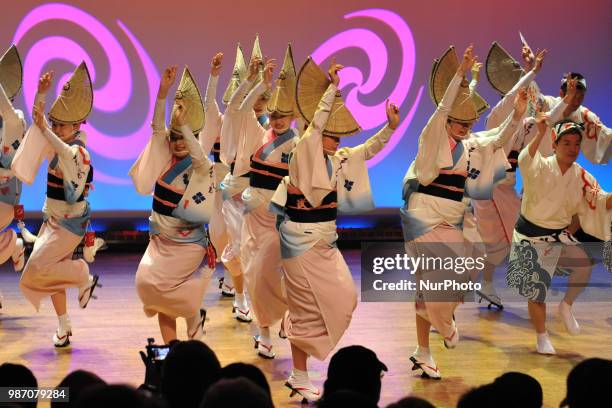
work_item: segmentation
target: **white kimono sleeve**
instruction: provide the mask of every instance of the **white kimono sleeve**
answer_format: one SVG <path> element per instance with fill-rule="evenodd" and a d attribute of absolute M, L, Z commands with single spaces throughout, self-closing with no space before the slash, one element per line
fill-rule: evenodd
<path fill-rule="evenodd" d="M 201 146 L 198 142 L 189 126 L 185 124 L 180 129 L 182 134 L 188 151 L 192 159 L 192 167 L 195 171 L 199 171 L 208 172 L 211 165 L 210 161 Z"/>
<path fill-rule="evenodd" d="M 604 164 L 608 163 L 612 155 L 612 129 L 605 126 L 600 120 L 598 116 L 581 105 L 580 112 L 585 129 L 581 145 L 582 152 L 589 161 L 595 164 Z"/>
<path fill-rule="evenodd" d="M 608 195 L 599 185 L 596 180 L 590 173 L 581 168 L 581 174 L 583 185 L 583 199 L 580 203 L 578 215 L 582 229 L 587 233 L 601 240 L 608 241 L 612 239 L 611 229 L 612 223 L 612 210 L 606 209 L 606 203 Z"/>
<path fill-rule="evenodd" d="M 536 76 L 535 71 L 531 71 L 520 78 L 511 90 L 493 107 L 486 120 L 485 129 L 491 129 L 500 126 L 512 112 L 514 100 L 521 87 L 528 87 Z"/>
<path fill-rule="evenodd" d="M 244 114 L 240 109 L 241 104 L 244 97 L 253 83 L 245 79 L 238 87 L 231 96 L 225 112 L 221 129 L 220 143 L 221 145 L 220 158 L 223 163 L 229 166 L 236 159 L 239 132 L 241 131 Z"/>
<path fill-rule="evenodd" d="M 313 207 L 319 206 L 322 202 L 324 197 L 334 189 L 328 169 L 329 160 L 323 150 L 322 133 L 327 123 L 337 90 L 336 85 L 330 84 L 319 102 L 312 121 L 294 148 L 289 164 L 289 173 L 290 183 L 299 189 Z"/>
<path fill-rule="evenodd" d="M 418 179 L 419 183 L 426 186 L 430 184 L 439 174 L 440 169 L 452 166 L 453 162 L 451 150 L 448 140 L 448 135 L 446 129 L 446 123 L 450 110 L 458 92 L 462 79 L 461 75 L 456 74 L 451 81 L 440 103 L 419 136 L 418 151 L 415 159 L 408 171 L 404 179 L 405 183 L 407 179 Z"/>
<path fill-rule="evenodd" d="M 152 125 L 153 133 L 148 143 L 143 150 L 130 170 L 129 174 L 132 179 L 138 193 L 145 195 L 150 195 L 153 191 L 154 186 L 157 179 L 168 165 L 172 156 L 167 138 L 168 132 L 165 126 L 165 111 L 166 101 L 161 98 L 156 100 Z"/>
<path fill-rule="evenodd" d="M 506 173 L 506 169 L 510 168 L 505 151 L 502 147 L 511 140 L 520 121 L 512 119 L 512 112 L 500 127 L 473 134 L 464 144 L 468 149 L 469 164 L 468 175 L 465 185 L 466 194 L 470 197 L 476 199 L 491 199 L 494 185 L 498 182 L 505 179 Z"/>
<path fill-rule="evenodd" d="M 233 175 L 239 176 L 249 172 L 251 156 L 262 146 L 266 130 L 261 126 L 253 109 L 256 102 L 259 98 L 266 90 L 266 85 L 261 82 L 251 90 L 240 106 L 239 110 L 239 114 L 242 119 L 240 129 L 238 129 L 236 151 L 236 158 Z"/>
<path fill-rule="evenodd" d="M 199 142 L 203 150 L 207 154 L 210 152 L 217 138 L 220 137 L 223 120 L 223 116 L 220 112 L 218 105 L 215 99 L 218 81 L 219 77 L 210 75 L 208 82 L 204 100 L 205 120 L 204 126 L 199 136 Z"/>
<path fill-rule="evenodd" d="M 382 129 L 363 143 L 357 146 L 350 148 L 344 148 L 339 150 L 339 152 L 344 151 L 346 149 L 350 150 L 350 154 L 351 156 L 359 154 L 359 155 L 363 156 L 363 160 L 369 160 L 372 158 L 383 149 L 390 139 L 394 131 L 394 130 L 385 125 Z"/>
<path fill-rule="evenodd" d="M 41 165 L 44 160 L 50 161 L 54 153 L 52 148 L 36 124 L 32 124 L 26 133 L 16 152 L 11 164 L 11 169 L 15 176 L 22 181 L 30 185 L 33 183 Z M 36 93 L 35 103 L 45 100 L 45 94 Z"/>
<path fill-rule="evenodd" d="M 378 132 L 364 143 L 352 148 L 344 148 L 339 150 L 335 155 L 339 160 L 338 170 L 336 174 L 336 186 L 338 197 L 338 212 L 345 214 L 353 214 L 360 213 L 374 209 L 374 203 L 372 198 L 370 182 L 366 162 L 382 150 L 391 137 L 393 130 L 386 126 Z"/>
<path fill-rule="evenodd" d="M 522 124 L 517 129 L 511 140 L 504 145 L 504 149 L 508 155 L 509 151 L 513 148 L 521 150 L 530 143 L 537 134 L 537 126 L 534 117 L 523 118 Z M 554 104 L 552 108 L 548 113 L 549 121 L 551 125 L 561 120 L 565 107 L 567 106 L 562 99 L 549 99 Z M 553 136 L 552 131 L 550 128 L 541 141 L 538 150 L 543 157 L 548 157 L 554 154 L 553 145 Z"/>
<path fill-rule="evenodd" d="M 534 156 L 532 157 L 529 152 L 529 146 L 525 146 L 521 151 L 519 155 L 518 160 L 519 169 L 521 173 L 521 177 L 527 182 L 532 182 L 537 178 L 545 164 L 542 156 L 537 149 Z"/>

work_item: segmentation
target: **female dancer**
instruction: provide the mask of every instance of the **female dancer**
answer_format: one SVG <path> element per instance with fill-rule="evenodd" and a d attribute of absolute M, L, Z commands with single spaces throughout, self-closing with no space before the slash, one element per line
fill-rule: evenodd
<path fill-rule="evenodd" d="M 139 193 L 148 194 L 154 189 L 152 214 L 149 219 L 150 233 L 150 242 L 136 272 L 136 287 L 146 315 L 150 317 L 157 315 L 162 338 L 166 344 L 177 338 L 176 319 L 181 316 L 186 319 L 188 339 L 200 338 L 204 333 L 205 310 L 200 307 L 206 287 L 212 274 L 212 268 L 200 268 L 209 243 L 205 226 L 212 211 L 214 187 L 210 162 L 195 137 L 194 132 L 198 133 L 204 125 L 204 110 L 198 89 L 189 71 L 185 69 L 175 97 L 170 130 L 166 129 L 164 121 L 166 100 L 169 89 L 175 81 L 176 67 L 165 68 L 160 84 L 154 112 L 152 137 L 132 168 L 130 174 Z"/>
<path fill-rule="evenodd" d="M 486 197 L 491 191 L 496 180 L 502 178 L 507 162 L 502 147 L 512 136 L 526 108 L 526 91 L 522 89 L 514 103 L 514 113 L 498 128 L 486 132 L 470 133 L 471 126 L 477 120 L 479 111 L 478 105 L 487 106 L 476 93 L 470 92 L 465 76 L 477 60 L 473 55 L 473 46 L 468 46 L 459 65 L 452 46 L 434 66 L 430 83 L 435 98 L 441 90 L 446 89 L 434 113 L 420 135 L 418 152 L 404 179 L 404 194 L 405 206 L 400 210 L 406 250 L 410 256 L 425 256 L 429 258 L 464 257 L 470 255 L 462 226 L 465 210 L 464 195 L 479 198 Z M 460 291 L 448 291 L 418 290 L 415 308 L 418 346 L 410 359 L 414 365 L 413 369 L 422 371 L 424 377 L 439 379 L 441 375 L 429 350 L 429 333 L 432 324 L 444 338 L 444 345 L 448 348 L 455 348 L 460 338 L 454 318 L 454 311 L 461 301 L 464 293 Z M 469 274 L 433 268 L 420 268 L 417 274 L 418 281 L 435 281 L 450 279 L 463 283 L 469 280 Z"/>
<path fill-rule="evenodd" d="M 49 111 L 50 129 L 44 114 L 45 103 L 44 98 L 52 83 L 53 72 L 45 73 L 40 79 L 33 114 L 34 125 L 29 129 L 13 160 L 12 168 L 16 176 L 28 184 L 32 183 L 42 161 L 46 157 L 49 161 L 46 198 L 43 210 L 45 217 L 32 251 L 21 277 L 20 287 L 24 295 L 38 311 L 42 298 L 50 296 L 58 318 L 59 326 L 53 336 L 53 342 L 56 347 L 69 346 L 72 329 L 67 311 L 66 288 L 79 287 L 78 297 L 80 308 L 86 308 L 98 281 L 98 275 L 90 276 L 88 264 L 83 259 L 71 260 L 72 254 L 84 236 L 90 220 L 90 207 L 86 199 L 93 177 L 93 169 L 88 152 L 85 147 L 86 135 L 80 128 L 91 111 L 93 100 L 91 80 L 84 61 L 78 66 Z"/>
<path fill-rule="evenodd" d="M 321 393 L 310 381 L 307 371 L 307 357 L 312 356 L 323 361 L 337 344 L 350 323 L 357 301 L 357 295 L 350 271 L 335 243 L 337 239 L 336 222 L 337 211 L 354 212 L 366 211 L 373 208 L 366 162 L 383 149 L 400 121 L 397 105 L 387 103 L 388 124 L 364 143 L 355 147 L 338 149 L 340 137 L 356 133 L 361 130 L 344 104 L 338 90 L 339 78 L 338 73 L 343 67 L 333 61 L 329 70 L 330 83 L 323 71 L 309 58 L 302 69 L 298 81 L 298 103 L 300 111 L 309 125 L 293 151 L 289 160 L 289 176 L 284 178 L 272 199 L 271 208 L 284 216 L 280 227 L 281 253 L 287 292 L 288 311 L 283 320 L 283 327 L 291 344 L 293 369 L 285 385 L 308 400 L 317 400 Z"/>

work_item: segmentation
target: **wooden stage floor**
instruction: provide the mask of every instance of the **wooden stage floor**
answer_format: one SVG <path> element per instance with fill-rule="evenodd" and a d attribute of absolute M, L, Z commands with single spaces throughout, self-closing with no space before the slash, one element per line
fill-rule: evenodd
<path fill-rule="evenodd" d="M 439 407 L 454 407 L 460 395 L 471 387 L 489 382 L 506 371 L 523 371 L 537 378 L 543 386 L 545 407 L 557 407 L 565 394 L 566 375 L 576 363 L 587 357 L 612 358 L 612 309 L 609 302 L 584 302 L 576 305 L 576 315 L 582 327 L 582 335 L 575 337 L 568 336 L 556 316 L 556 304 L 549 304 L 549 332 L 559 355 L 548 357 L 534 353 L 535 335 L 530 327 L 525 303 L 509 303 L 503 312 L 490 311 L 474 302 L 461 305 L 456 315 L 462 341 L 455 350 L 445 350 L 438 334 L 432 334 L 432 350 L 443 376 L 441 381 L 423 380 L 413 373 L 408 359 L 416 344 L 413 303 L 360 303 L 355 312 L 352 323 L 338 347 L 360 344 L 373 349 L 390 370 L 383 379 L 381 407 L 410 394 L 425 398 Z M 144 368 L 138 353 L 144 346 L 148 337 L 160 338 L 155 319 L 145 318 L 134 288 L 134 276 L 141 254 L 120 254 L 100 253 L 91 270 L 100 275 L 104 287 L 97 292 L 99 299 L 91 302 L 86 310 L 78 309 L 76 289 L 68 294 L 73 333 L 71 349 L 55 350 L 50 339 L 57 325 L 50 301 L 44 301 L 39 314 L 24 300 L 18 289 L 19 275 L 6 265 L 0 267 L 0 288 L 4 296 L 4 309 L 0 315 L 0 362 L 23 363 L 32 369 L 41 386 L 54 387 L 68 373 L 76 369 L 91 370 L 110 383 L 125 383 L 137 386 L 144 380 Z M 252 332 L 250 325 L 238 322 L 230 316 L 231 300 L 221 297 L 214 278 L 209 287 L 203 302 L 208 311 L 207 334 L 203 339 L 213 348 L 223 365 L 238 361 L 256 364 L 264 371 L 271 385 L 276 407 L 300 406 L 299 399 L 289 400 L 289 392 L 283 385 L 291 368 L 289 344 L 277 338 L 277 359 L 265 361 L 256 355 L 251 338 Z M 311 360 L 309 365 L 314 383 L 321 386 L 326 376 L 327 362 Z M 358 250 L 345 250 L 345 256 L 358 286 L 360 257 Z M 178 325 L 181 338 L 185 338 L 183 321 Z"/>

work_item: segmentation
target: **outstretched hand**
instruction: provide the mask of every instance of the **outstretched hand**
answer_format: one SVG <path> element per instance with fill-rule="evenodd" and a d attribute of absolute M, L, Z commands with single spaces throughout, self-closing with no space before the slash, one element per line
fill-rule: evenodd
<path fill-rule="evenodd" d="M 537 74 L 539 72 L 542 66 L 542 64 L 548 51 L 546 49 L 542 50 L 537 49 L 536 53 L 533 67 L 533 71 Z"/>
<path fill-rule="evenodd" d="M 257 77 L 259 73 L 260 66 L 263 64 L 261 59 L 257 57 L 255 57 L 250 61 L 249 68 L 249 72 L 248 81 L 253 82 Z"/>
<path fill-rule="evenodd" d="M 534 68 L 535 58 L 534 54 L 530 47 L 527 44 L 523 44 L 521 51 L 521 56 L 523 60 L 525 68 L 526 69 L 524 70 L 528 72 Z"/>
<path fill-rule="evenodd" d="M 217 52 L 213 58 L 212 57 L 210 75 L 215 77 L 218 76 L 222 67 L 223 53 L 219 52 L 218 53 Z"/>
<path fill-rule="evenodd" d="M 271 86 L 273 74 L 276 67 L 276 60 L 274 59 L 266 59 L 263 71 L 263 77 L 264 83 L 268 85 L 269 87 Z"/>
<path fill-rule="evenodd" d="M 537 130 L 538 128 L 538 133 L 543 134 L 548 130 L 549 126 L 549 116 L 546 112 L 542 112 L 539 108 L 536 111 L 536 117 L 535 115 Z"/>
<path fill-rule="evenodd" d="M 399 110 L 398 106 L 394 103 L 390 103 L 387 98 L 385 105 L 388 122 L 388 127 L 394 130 L 398 127 L 400 120 Z"/>
<path fill-rule="evenodd" d="M 566 94 L 564 98 L 564 102 L 569 104 L 575 97 L 577 92 L 577 86 L 578 80 L 575 78 L 571 78 L 571 74 L 569 72 L 567 75 L 566 73 L 567 83 Z"/>
<path fill-rule="evenodd" d="M 477 61 L 477 57 L 473 56 L 474 45 L 470 44 L 466 49 L 463 56 L 462 60 L 457 70 L 457 73 L 463 76 L 466 76 L 468 72 Z"/>
<path fill-rule="evenodd" d="M 338 75 L 338 71 L 343 70 L 344 66 L 340 64 L 337 64 L 336 61 L 335 57 L 333 57 L 328 72 L 331 82 L 338 88 L 340 79 Z"/>
<path fill-rule="evenodd" d="M 53 77 L 54 75 L 54 71 L 50 71 L 45 73 L 40 77 L 38 85 L 38 93 L 44 94 L 45 93 L 50 89 L 52 82 Z"/>
<path fill-rule="evenodd" d="M 160 80 L 160 84 L 158 94 L 158 99 L 165 99 L 167 96 L 169 88 L 174 84 L 176 77 L 177 70 L 177 66 L 174 65 L 169 67 L 165 68 Z"/>

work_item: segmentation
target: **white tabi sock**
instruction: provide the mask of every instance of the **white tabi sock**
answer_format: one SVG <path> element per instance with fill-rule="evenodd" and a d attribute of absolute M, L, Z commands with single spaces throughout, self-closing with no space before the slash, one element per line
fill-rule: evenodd
<path fill-rule="evenodd" d="M 70 319 L 67 313 L 66 314 L 59 316 L 58 315 L 59 329 L 61 333 L 62 334 L 63 334 L 67 332 L 71 329 Z"/>
<path fill-rule="evenodd" d="M 537 352 L 541 354 L 555 354 L 556 352 L 551 342 L 547 331 L 543 333 L 537 333 Z"/>
<path fill-rule="evenodd" d="M 417 346 L 417 347 L 415 350 L 414 354 L 425 359 L 431 359 L 432 356 L 431 355 L 430 349 L 429 347 Z"/>
<path fill-rule="evenodd" d="M 572 335 L 578 335 L 580 332 L 580 327 L 572 312 L 572 305 L 568 304 L 564 299 L 559 306 L 559 312 L 568 333 Z"/>
<path fill-rule="evenodd" d="M 268 345 L 272 344 L 272 342 L 270 332 L 270 328 L 268 327 L 261 327 L 260 330 L 260 336 L 261 340 L 264 344 Z"/>
<path fill-rule="evenodd" d="M 299 370 L 293 367 L 291 375 L 296 381 L 296 383 L 303 384 L 309 384 L 310 380 L 308 375 L 308 371 Z"/>
<path fill-rule="evenodd" d="M 248 309 L 248 305 L 246 299 L 246 297 L 244 293 L 236 293 L 235 298 L 235 306 L 236 306 L 241 309 L 244 310 Z"/>

